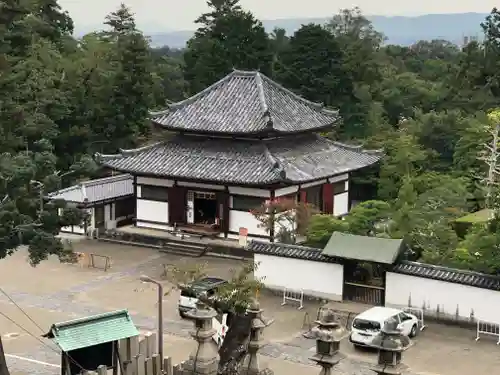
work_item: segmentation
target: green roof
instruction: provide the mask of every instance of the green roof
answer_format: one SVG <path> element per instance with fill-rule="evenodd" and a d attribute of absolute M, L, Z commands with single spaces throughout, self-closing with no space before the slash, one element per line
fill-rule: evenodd
<path fill-rule="evenodd" d="M 62 351 L 66 352 L 132 337 L 140 335 L 133 322 L 127 310 L 119 310 L 112 312 L 106 313 L 65 322 L 53 324 L 45 337 L 52 338 Z"/>
<path fill-rule="evenodd" d="M 481 223 L 489 221 L 492 217 L 494 212 L 490 209 L 483 209 L 476 212 L 468 214 L 467 215 L 455 220 L 455 222 L 464 223 L 471 223 L 469 224 Z"/>
<path fill-rule="evenodd" d="M 387 264 L 393 264 L 402 250 L 403 244 L 403 239 L 390 239 L 355 235 L 338 232 L 334 232 L 322 252 L 323 255 L 332 257 L 372 262 Z"/>

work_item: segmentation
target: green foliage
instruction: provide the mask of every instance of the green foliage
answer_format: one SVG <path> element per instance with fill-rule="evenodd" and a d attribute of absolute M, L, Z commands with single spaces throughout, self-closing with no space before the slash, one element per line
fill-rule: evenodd
<path fill-rule="evenodd" d="M 201 16 L 197 21 L 200 26 L 193 38 L 189 40 L 187 49 L 184 55 L 184 77 L 189 85 L 190 93 L 194 94 L 202 90 L 231 72 L 233 68 L 244 70 L 259 70 L 267 75 L 271 74 L 273 59 L 273 54 L 270 41 L 261 22 L 256 19 L 251 12 L 242 11 L 235 0 L 222 0 L 220 1 L 211 1 L 207 4 L 211 7 L 211 12 Z"/>
<path fill-rule="evenodd" d="M 334 232 L 341 232 L 359 235 L 375 235 L 383 230 L 384 225 L 388 218 L 390 211 L 390 206 L 387 202 L 370 200 L 363 202 L 354 207 L 344 220 L 327 215 L 314 215 L 311 219 L 307 231 L 307 244 L 311 246 L 322 248 L 324 247 Z"/>

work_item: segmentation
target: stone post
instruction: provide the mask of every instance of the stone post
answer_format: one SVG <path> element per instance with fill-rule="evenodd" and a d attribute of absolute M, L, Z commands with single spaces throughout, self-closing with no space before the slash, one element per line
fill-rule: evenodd
<path fill-rule="evenodd" d="M 395 321 L 391 321 L 386 323 L 379 334 L 373 339 L 372 346 L 378 349 L 378 358 L 377 365 L 371 369 L 378 375 L 401 375 L 407 368 L 402 362 L 402 352 L 408 349 L 411 344 L 410 339 L 406 336 L 402 335 L 400 330 L 398 328 L 398 323 Z"/>
<path fill-rule="evenodd" d="M 342 327 L 336 319 L 333 312 L 329 310 L 325 310 L 316 323 L 318 325 L 311 331 L 312 338 L 316 338 L 316 354 L 310 358 L 313 361 L 322 367 L 319 375 L 328 375 L 332 374 L 332 368 L 345 358 L 344 354 L 340 353 L 340 341 L 348 335 L 347 331 Z"/>
<path fill-rule="evenodd" d="M 247 311 L 252 319 L 250 336 L 248 346 L 248 353 L 243 363 L 241 375 L 272 375 L 274 372 L 268 368 L 262 369 L 259 362 L 258 353 L 259 349 L 263 347 L 265 344 L 262 336 L 264 328 L 270 325 L 274 321 L 264 319 L 262 315 L 263 310 L 260 307 L 260 303 L 255 299 L 251 304 Z"/>
<path fill-rule="evenodd" d="M 184 374 L 201 375 L 216 375 L 218 366 L 218 354 L 216 345 L 212 341 L 212 337 L 217 331 L 212 327 L 213 323 L 213 319 L 217 314 L 215 310 L 209 307 L 199 300 L 195 309 L 185 314 L 195 322 L 195 329 L 192 333 L 192 337 L 199 343 L 197 347 L 182 367 Z"/>

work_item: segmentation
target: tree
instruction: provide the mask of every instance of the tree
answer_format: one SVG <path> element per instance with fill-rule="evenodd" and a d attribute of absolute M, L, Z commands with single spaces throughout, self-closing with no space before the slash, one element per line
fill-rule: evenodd
<path fill-rule="evenodd" d="M 224 375 L 239 372 L 231 372 L 230 369 L 238 369 L 247 351 L 248 340 L 250 335 L 251 323 L 246 312 L 263 287 L 262 281 L 254 277 L 254 273 L 258 265 L 252 261 L 244 263 L 237 269 L 231 271 L 232 276 L 225 285 L 217 289 L 215 296 L 208 298 L 191 289 L 191 292 L 196 294 L 201 302 L 213 308 L 220 314 L 231 313 L 234 317 L 230 320 L 228 329 L 223 343 L 219 350 L 220 359 L 217 374 Z M 164 276 L 172 283 L 174 288 L 188 289 L 195 282 L 206 277 L 206 264 L 194 264 L 190 263 L 177 266 L 165 266 Z"/>
<path fill-rule="evenodd" d="M 350 78 L 352 85 L 349 96 L 340 107 L 344 122 L 340 132 L 341 137 L 347 139 L 363 137 L 367 134 L 366 119 L 371 109 L 371 104 L 374 99 L 374 89 L 381 78 L 381 63 L 378 51 L 384 38 L 382 34 L 376 31 L 370 21 L 364 16 L 359 8 L 343 9 L 330 20 L 326 27 L 333 35 L 337 41 L 343 53 L 343 64 L 345 75 Z"/>
<path fill-rule="evenodd" d="M 113 42 L 114 50 L 114 62 L 117 68 L 113 77 L 112 92 L 108 100 L 112 110 L 101 122 L 106 124 L 106 139 L 115 146 L 113 152 L 120 148 L 129 148 L 137 143 L 137 136 L 149 134 L 150 128 L 147 119 L 149 111 L 153 106 L 153 92 L 154 82 L 152 72 L 153 62 L 147 40 L 144 36 L 136 27 L 133 15 L 125 5 L 121 4 L 120 8 L 106 17 L 105 24 L 111 27 L 111 31 L 102 35 L 107 39 Z"/>
<path fill-rule="evenodd" d="M 330 32 L 320 25 L 314 24 L 308 24 L 301 27 L 290 39 L 288 44 L 280 54 L 275 73 L 276 79 L 286 87 L 292 89 L 299 95 L 312 101 L 322 103 L 338 109 L 352 92 L 352 83 L 344 70 L 341 46 Z"/>
<path fill-rule="evenodd" d="M 333 216 L 325 214 L 320 214 L 316 215 L 313 215 L 307 228 L 307 237 L 306 245 L 319 248 L 324 248 L 328 242 L 331 236 L 335 232 L 348 232 L 349 228 L 347 222 Z"/>
<path fill-rule="evenodd" d="M 366 236 L 378 236 L 385 231 L 391 209 L 390 205 L 384 201 L 369 200 L 358 204 L 342 219 L 334 217 L 330 215 L 313 215 L 307 229 L 307 244 L 311 246 L 322 248 L 325 246 L 334 232 L 340 232 Z"/>
<path fill-rule="evenodd" d="M 481 154 L 480 159 L 486 163 L 487 167 L 487 175 L 481 180 L 484 184 L 486 203 L 486 208 L 491 208 L 493 203 L 493 195 L 494 189 L 498 184 L 498 177 L 500 173 L 499 159 L 500 153 L 499 147 L 500 143 L 500 110 L 490 111 L 488 115 L 488 121 L 490 123 L 486 125 L 486 130 L 491 136 L 491 141 L 483 145 L 484 149 Z"/>
<path fill-rule="evenodd" d="M 262 206 L 250 211 L 260 223 L 259 226 L 264 229 L 269 233 L 273 230 L 277 239 L 283 243 L 295 243 L 297 234 L 305 234 L 309 221 L 312 215 L 318 210 L 306 202 L 298 202 L 294 199 L 286 198 L 278 198 L 264 202 Z"/>
<path fill-rule="evenodd" d="M 227 1 L 208 2 L 213 11 L 197 20 L 200 26 L 194 36 L 188 42 L 187 49 L 184 55 L 184 76 L 189 85 L 190 93 L 193 94 L 202 90 L 231 72 L 233 68 L 245 70 L 258 70 L 267 75 L 271 74 L 272 70 L 273 54 L 268 36 L 261 22 L 255 19 L 252 13 L 241 10 L 235 1 Z"/>

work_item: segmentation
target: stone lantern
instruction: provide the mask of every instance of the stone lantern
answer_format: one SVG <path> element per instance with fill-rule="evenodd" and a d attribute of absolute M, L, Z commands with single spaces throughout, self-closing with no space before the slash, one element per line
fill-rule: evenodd
<path fill-rule="evenodd" d="M 336 319 L 334 313 L 327 309 L 320 317 L 320 319 L 316 322 L 317 326 L 311 331 L 311 336 L 316 339 L 316 354 L 310 358 L 313 361 L 322 367 L 320 375 L 330 375 L 333 367 L 346 357 L 340 351 L 340 341 L 349 335 Z"/>
<path fill-rule="evenodd" d="M 385 324 L 380 333 L 373 339 L 372 346 L 378 350 L 378 358 L 377 365 L 372 370 L 379 375 L 401 375 L 407 368 L 402 362 L 402 352 L 408 349 L 411 344 L 411 340 L 406 336 L 401 334 L 401 330 L 398 329 L 398 323 L 395 321 L 390 321 Z"/>
<path fill-rule="evenodd" d="M 251 330 L 248 345 L 248 353 L 244 361 L 242 368 L 242 375 L 260 375 L 264 374 L 269 375 L 273 373 L 269 368 L 261 368 L 259 363 L 258 354 L 259 349 L 263 347 L 265 343 L 262 337 L 264 329 L 274 322 L 271 320 L 267 320 L 262 315 L 263 310 L 261 309 L 258 301 L 254 299 L 248 308 L 247 313 L 251 318 Z"/>
<path fill-rule="evenodd" d="M 198 342 L 198 345 L 194 352 L 189 357 L 188 361 L 183 364 L 183 370 L 190 374 L 214 375 L 217 373 L 218 363 L 218 354 L 216 345 L 212 342 L 212 338 L 216 331 L 213 327 L 213 318 L 217 316 L 216 311 L 200 301 L 198 301 L 195 309 L 186 313 L 187 316 L 195 322 L 195 329 L 191 334 L 194 339 Z"/>

